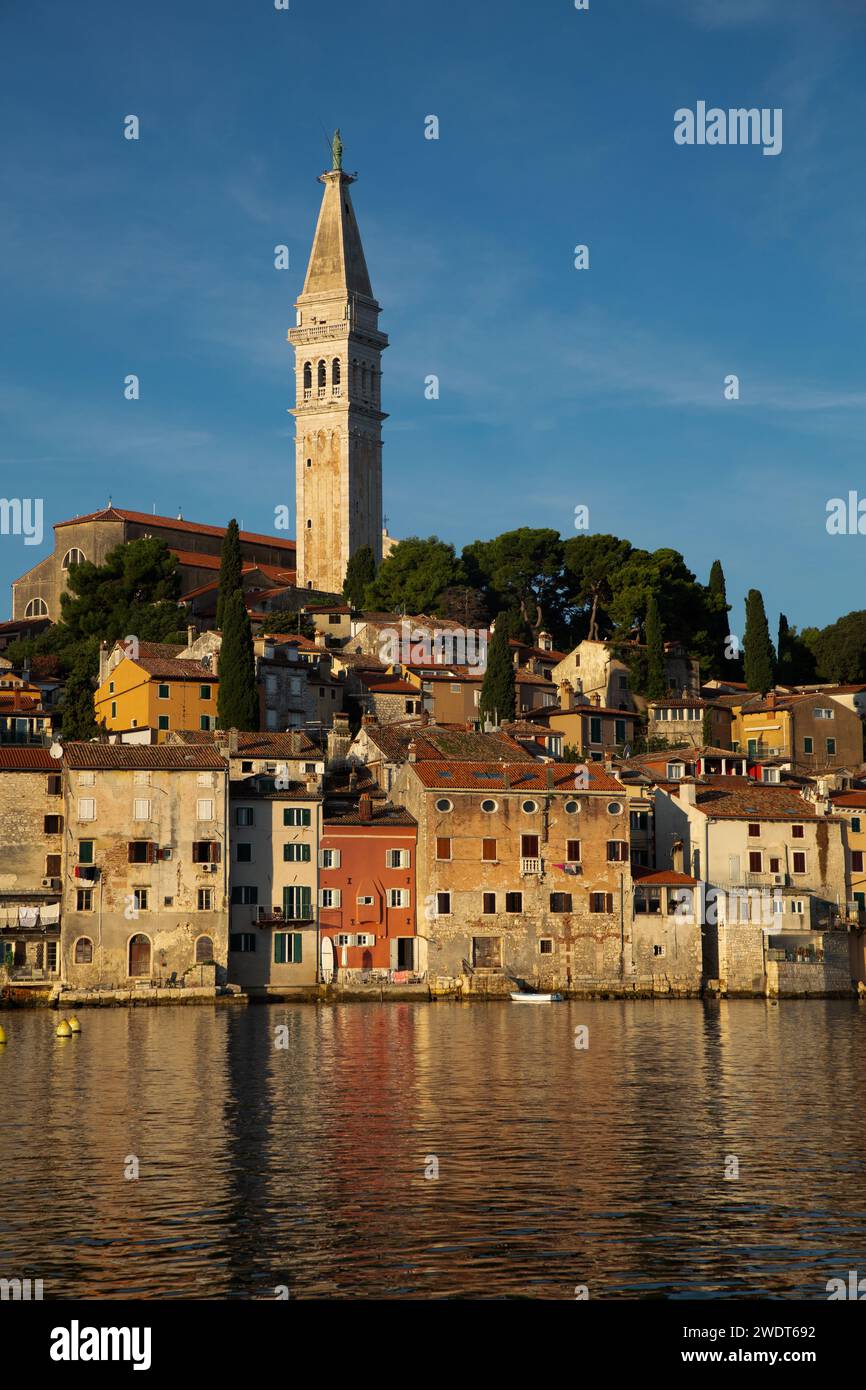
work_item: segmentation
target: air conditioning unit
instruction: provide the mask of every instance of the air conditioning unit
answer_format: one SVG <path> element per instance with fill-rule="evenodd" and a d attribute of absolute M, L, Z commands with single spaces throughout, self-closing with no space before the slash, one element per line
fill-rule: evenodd
<path fill-rule="evenodd" d="M 784 885 L 785 879 L 785 875 L 781 874 L 774 874 L 773 879 L 774 885 Z"/>
<path fill-rule="evenodd" d="M 217 871 L 218 865 L 214 863 L 208 863 L 204 865 L 205 872 L 216 873 Z"/>
<path fill-rule="evenodd" d="M 48 888 L 52 887 L 54 880 L 48 877 L 44 877 L 41 882 L 42 887 Z"/>
<path fill-rule="evenodd" d="M 157 858 L 163 860 L 171 860 L 173 852 L 171 848 L 169 847 L 158 850 Z"/>

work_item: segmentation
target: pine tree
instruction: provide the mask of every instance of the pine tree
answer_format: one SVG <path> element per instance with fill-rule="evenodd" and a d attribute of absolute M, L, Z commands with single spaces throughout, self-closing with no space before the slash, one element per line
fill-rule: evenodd
<path fill-rule="evenodd" d="M 237 588 L 225 603 L 219 664 L 218 719 L 221 728 L 226 729 L 233 727 L 246 731 L 259 731 L 259 701 L 255 675 L 255 659 L 250 621 L 241 590 Z"/>
<path fill-rule="evenodd" d="M 648 601 L 645 623 L 645 631 L 647 658 L 647 674 L 645 694 L 649 700 L 662 698 L 666 693 L 663 632 L 655 595 L 651 594 Z"/>
<path fill-rule="evenodd" d="M 222 545 L 216 615 L 216 627 L 221 631 L 225 617 L 225 610 L 227 601 L 235 591 L 241 587 L 242 561 L 238 525 L 236 519 L 231 519 L 227 527 Z"/>
<path fill-rule="evenodd" d="M 343 598 L 357 610 L 363 609 L 366 588 L 375 578 L 376 573 L 375 558 L 371 546 L 362 546 L 349 558 L 343 588 Z"/>
<path fill-rule="evenodd" d="M 772 688 L 774 676 L 775 658 L 761 592 L 752 588 L 746 598 L 746 622 L 743 647 L 745 680 L 749 690 L 765 694 Z"/>
<path fill-rule="evenodd" d="M 98 656 L 92 647 L 83 651 L 73 665 L 65 683 L 61 708 L 62 718 L 62 734 L 64 741 L 75 740 L 89 740 L 96 737 L 99 731 L 94 716 L 94 695 L 98 665 Z"/>
<path fill-rule="evenodd" d="M 497 622 L 488 648 L 487 665 L 480 696 L 479 712 L 482 719 L 488 718 L 496 722 L 513 719 L 515 711 L 515 674 L 506 627 Z"/>

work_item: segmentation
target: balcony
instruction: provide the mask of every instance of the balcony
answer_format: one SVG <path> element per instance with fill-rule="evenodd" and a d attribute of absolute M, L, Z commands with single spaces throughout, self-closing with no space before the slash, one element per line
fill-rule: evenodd
<path fill-rule="evenodd" d="M 775 758 L 791 758 L 791 749 L 785 745 L 776 746 L 753 740 L 747 740 L 747 746 L 745 752 L 741 751 L 730 756 L 757 760 Z"/>
<path fill-rule="evenodd" d="M 521 876 L 540 876 L 543 872 L 543 862 L 540 858 L 522 857 L 520 861 L 520 870 Z"/>
<path fill-rule="evenodd" d="M 288 331 L 288 341 L 296 345 L 322 340 L 341 338 L 348 336 L 349 326 L 349 321 L 345 319 L 332 323 L 297 327 Z"/>

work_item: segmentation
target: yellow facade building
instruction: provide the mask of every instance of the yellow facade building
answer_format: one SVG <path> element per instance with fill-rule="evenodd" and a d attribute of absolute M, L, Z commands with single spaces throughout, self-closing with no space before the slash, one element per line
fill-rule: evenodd
<path fill-rule="evenodd" d="M 211 730 L 216 727 L 218 680 L 210 669 L 199 661 L 166 657 L 125 657 L 111 670 L 94 695 L 95 720 L 109 732 L 126 733 L 138 729 L 153 729 L 157 743 L 165 742 L 169 732 L 180 730 Z"/>

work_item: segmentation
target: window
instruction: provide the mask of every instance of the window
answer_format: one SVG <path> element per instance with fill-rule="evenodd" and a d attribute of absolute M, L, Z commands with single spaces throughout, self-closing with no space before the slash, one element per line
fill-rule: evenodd
<path fill-rule="evenodd" d="M 450 861 L 452 857 L 451 841 L 450 837 L 436 837 L 436 859 L 441 860 Z"/>
<path fill-rule="evenodd" d="M 144 840 L 128 842 L 128 862 L 135 864 L 149 864 L 155 862 L 156 856 L 156 846 Z"/>
<path fill-rule="evenodd" d="M 254 825 L 254 808 L 240 806 L 235 809 L 235 824 L 238 826 L 248 827 Z"/>
<path fill-rule="evenodd" d="M 614 816 L 619 815 L 623 810 L 621 803 L 614 801 L 609 803 L 607 807 L 608 813 Z"/>
<path fill-rule="evenodd" d="M 96 816 L 95 805 L 95 799 L 91 798 L 79 798 L 78 805 L 78 821 L 90 821 L 95 820 Z"/>
<path fill-rule="evenodd" d="M 599 892 L 592 892 L 590 895 L 590 912 L 595 913 L 609 913 L 613 911 L 613 895 L 609 893 Z"/>
<path fill-rule="evenodd" d="M 231 903 L 234 905 L 258 905 L 258 887 L 253 885 L 233 885 L 231 891 Z"/>
<path fill-rule="evenodd" d="M 62 795 L 62 777 L 58 774 L 50 774 L 47 779 L 47 792 L 49 796 L 53 796 Z"/>
<path fill-rule="evenodd" d="M 437 916 L 447 916 L 451 914 L 451 894 L 447 891 L 436 893 L 436 898 Z"/>
<path fill-rule="evenodd" d="M 210 798 L 197 799 L 197 819 L 200 821 L 212 821 L 214 818 L 214 801 Z"/>
<path fill-rule="evenodd" d="M 473 937 L 473 966 L 477 968 L 497 969 L 501 967 L 501 937 Z"/>
<path fill-rule="evenodd" d="M 112 700 L 111 705 L 111 718 L 117 718 L 117 702 Z"/>
<path fill-rule="evenodd" d="M 204 701 L 210 701 L 212 694 L 212 687 L 209 685 L 201 685 L 199 688 L 200 699 Z"/>
<path fill-rule="evenodd" d="M 200 731 L 209 731 L 215 727 L 215 720 L 214 716 L 206 715 L 202 714 L 199 718 Z"/>
<path fill-rule="evenodd" d="M 492 892 L 485 892 L 482 896 L 482 915 L 493 915 L 496 911 L 496 895 Z"/>
<path fill-rule="evenodd" d="M 275 932 L 274 937 L 274 963 L 290 964 L 297 964 L 302 962 L 302 933 L 295 933 Z"/>
<path fill-rule="evenodd" d="M 523 907 L 522 892 L 518 891 L 506 892 L 505 899 L 505 910 L 507 913 L 516 914 L 522 913 Z"/>
<path fill-rule="evenodd" d="M 812 754 L 814 747 L 812 737 L 804 737 L 804 754 Z"/>
<path fill-rule="evenodd" d="M 828 755 L 836 755 L 836 738 L 826 738 L 826 750 Z"/>
<path fill-rule="evenodd" d="M 77 853 L 78 864 L 85 864 L 89 865 L 93 864 L 94 842 L 91 840 L 82 840 L 78 842 Z"/>
<path fill-rule="evenodd" d="M 283 858 L 285 862 L 310 862 L 311 856 L 311 848 L 309 844 L 301 843 L 285 843 L 283 847 Z"/>
<path fill-rule="evenodd" d="M 376 938 L 372 933 L 356 933 L 354 943 L 357 947 L 370 947 L 375 945 Z"/>
<path fill-rule="evenodd" d="M 496 862 L 497 858 L 497 842 L 495 838 L 484 838 L 482 841 L 482 861 L 487 862 Z"/>
<path fill-rule="evenodd" d="M 241 767 L 242 773 L 251 773 L 253 770 L 253 761 L 242 760 Z"/>
<path fill-rule="evenodd" d="M 576 801 L 572 800 L 565 803 L 564 809 L 567 814 L 572 815 L 578 813 L 580 809 L 580 803 Z"/>
<path fill-rule="evenodd" d="M 374 902 L 373 896 L 367 895 L 359 895 L 356 900 L 357 904 L 361 906 L 372 906 Z"/>
<path fill-rule="evenodd" d="M 157 694 L 159 699 L 170 699 L 170 686 L 166 683 L 158 683 Z"/>
<path fill-rule="evenodd" d="M 538 858 L 540 841 L 538 835 L 522 834 L 520 838 L 521 848 L 521 858 Z"/>
<path fill-rule="evenodd" d="M 490 814 L 495 812 L 497 809 L 497 801 L 490 799 L 486 799 L 481 801 L 481 810 L 486 813 Z"/>
<path fill-rule="evenodd" d="M 388 849 L 386 852 L 386 866 L 392 869 L 409 868 L 410 858 L 410 851 L 401 849 Z"/>
<path fill-rule="evenodd" d="M 607 858 L 608 862 L 625 862 L 628 858 L 628 846 L 626 841 L 613 840 L 607 842 Z"/>
<path fill-rule="evenodd" d="M 231 933 L 229 942 L 230 950 L 239 953 L 254 953 L 256 949 L 256 936 L 252 933 Z"/>
<path fill-rule="evenodd" d="M 341 851 L 336 849 L 323 849 L 320 853 L 320 867 L 328 869 L 336 869 L 340 867 L 341 861 Z"/>
<path fill-rule="evenodd" d="M 61 564 L 62 569 L 66 570 L 72 565 L 76 565 L 84 563 L 85 559 L 85 554 L 80 548 L 74 547 L 68 550 L 63 557 Z"/>
<path fill-rule="evenodd" d="M 149 799 L 134 799 L 133 808 L 133 819 L 136 821 L 147 821 L 150 819 L 151 807 L 151 803 Z"/>
<path fill-rule="evenodd" d="M 572 894 L 563 892 L 554 892 L 550 894 L 550 909 L 551 913 L 572 913 Z"/>
<path fill-rule="evenodd" d="M 333 909 L 341 907 L 341 890 L 328 888 L 326 889 L 320 889 L 319 896 L 320 907 L 327 909 Z"/>
<path fill-rule="evenodd" d="M 615 740 L 617 744 L 623 744 L 626 740 L 626 721 L 621 719 L 615 719 Z"/>
<path fill-rule="evenodd" d="M 25 609 L 25 617 L 48 617 L 48 609 L 47 605 L 43 599 L 37 597 L 28 602 Z"/>
<path fill-rule="evenodd" d="M 780 866 L 781 862 L 779 857 L 770 857 L 769 862 L 769 872 L 772 874 L 776 874 L 780 873 Z"/>
<path fill-rule="evenodd" d="M 763 857 L 761 851 L 749 851 L 749 871 L 753 873 L 761 873 L 763 865 Z"/>
<path fill-rule="evenodd" d="M 311 811 L 307 808 L 302 808 L 290 807 L 283 810 L 283 822 L 284 826 L 307 827 L 311 826 Z"/>
<path fill-rule="evenodd" d="M 667 776 L 669 780 L 678 780 L 683 778 L 685 774 L 685 765 L 681 762 L 672 762 L 667 764 Z"/>
<path fill-rule="evenodd" d="M 664 957 L 666 949 L 664 945 L 658 944 L 653 944 L 653 957 Z"/>
<path fill-rule="evenodd" d="M 553 940 L 549 938 L 541 938 L 539 941 L 539 952 L 542 954 L 553 954 Z"/>
<path fill-rule="evenodd" d="M 46 856 L 46 876 L 52 878 L 61 876 L 61 855 L 57 854 L 50 854 Z"/>
<path fill-rule="evenodd" d="M 92 895 L 93 889 L 78 889 L 76 893 L 76 912 L 89 912 L 93 910 Z M 77 952 L 76 955 L 76 963 L 80 963 L 77 959 Z"/>
<path fill-rule="evenodd" d="M 801 824 L 794 824 L 792 827 L 792 838 L 804 839 L 805 835 L 805 827 Z"/>
<path fill-rule="evenodd" d="M 148 908 L 148 889 L 143 887 L 133 888 L 133 900 L 135 909 L 139 911 L 146 911 Z"/>
<path fill-rule="evenodd" d="M 309 920 L 313 916 L 311 896 L 311 887 L 304 885 L 293 885 L 283 888 L 283 912 L 286 919 L 303 920 Z"/>
<path fill-rule="evenodd" d="M 852 817 L 851 822 L 851 828 L 852 832 L 859 833 L 861 829 L 861 817 Z"/>
<path fill-rule="evenodd" d="M 532 800 L 525 800 L 522 804 L 523 813 L 532 814 L 538 811 L 538 804 Z"/>
<path fill-rule="evenodd" d="M 851 851 L 851 868 L 852 872 L 859 873 L 863 873 L 863 850 Z"/>
<path fill-rule="evenodd" d="M 212 773 L 208 772 L 201 772 L 197 774 L 196 782 L 199 787 L 209 787 L 213 785 L 212 777 Z"/>
<path fill-rule="evenodd" d="M 404 908 L 409 906 L 409 891 L 405 889 L 393 888 L 388 890 L 388 906 L 392 908 Z"/>
<path fill-rule="evenodd" d="M 213 911 L 213 889 L 209 888 L 201 888 L 197 889 L 197 911 Z"/>
<path fill-rule="evenodd" d="M 581 859 L 581 840 L 569 839 L 566 846 L 566 860 L 570 863 L 580 863 Z"/>
<path fill-rule="evenodd" d="M 46 815 L 44 818 L 44 832 L 47 836 L 61 833 L 63 829 L 63 817 L 59 815 Z"/>
<path fill-rule="evenodd" d="M 436 810 L 442 813 L 449 813 L 453 808 L 452 802 L 446 798 L 440 798 L 435 802 Z"/>
<path fill-rule="evenodd" d="M 805 851 L 794 851 L 792 855 L 792 865 L 793 873 L 798 874 L 805 874 L 807 871 L 807 857 Z"/>
<path fill-rule="evenodd" d="M 93 944 L 91 939 L 86 937 L 81 937 L 75 942 L 74 959 L 76 965 L 88 964 L 92 963 L 93 955 Z"/>
<path fill-rule="evenodd" d="M 164 731 L 169 729 L 169 716 L 160 714 L 158 717 L 158 730 Z"/>
<path fill-rule="evenodd" d="M 760 837 L 760 824 L 750 823 L 748 826 L 748 833 L 749 837 Z"/>
<path fill-rule="evenodd" d="M 173 907 L 174 900 L 173 896 L 164 896 L 163 901 L 163 906 L 169 908 Z"/>
<path fill-rule="evenodd" d="M 816 719 L 834 719 L 834 713 L 833 709 L 817 707 L 813 709 L 813 717 Z"/>
<path fill-rule="evenodd" d="M 589 722 L 590 729 L 589 732 L 589 742 L 592 744 L 601 744 L 602 740 L 602 721 L 600 717 L 596 716 L 591 716 Z"/>
<path fill-rule="evenodd" d="M 192 855 L 193 863 L 221 863 L 221 846 L 218 841 L 202 840 L 193 842 L 192 849 Z"/>

